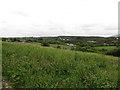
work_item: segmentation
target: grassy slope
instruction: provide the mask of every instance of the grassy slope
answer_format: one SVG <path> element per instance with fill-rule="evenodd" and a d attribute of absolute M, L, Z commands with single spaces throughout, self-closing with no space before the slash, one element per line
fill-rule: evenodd
<path fill-rule="evenodd" d="M 62 50 L 63 49 L 69 49 L 70 51 L 71 47 L 71 46 L 64 45 L 54 44 L 50 44 L 50 48 L 51 47 L 57 48 L 55 47 L 60 46 Z M 32 45 L 41 46 L 41 43 L 29 43 Z M 26 44 L 28 44 L 27 42 Z"/>
<path fill-rule="evenodd" d="M 41 87 L 50 87 L 54 88 L 59 87 L 83 88 L 88 87 L 105 87 L 103 88 L 111 87 L 115 87 L 117 86 L 118 72 L 117 73 L 118 67 L 118 58 L 116 57 L 108 56 L 92 53 L 79 52 L 67 50 L 57 49 L 51 47 L 47 48 L 48 47 L 42 47 L 34 45 L 29 44 L 11 43 L 3 42 L 3 76 L 10 82 L 13 87 L 25 87 L 23 88 L 29 87 L 27 88 L 34 87 L 34 88 Z"/>

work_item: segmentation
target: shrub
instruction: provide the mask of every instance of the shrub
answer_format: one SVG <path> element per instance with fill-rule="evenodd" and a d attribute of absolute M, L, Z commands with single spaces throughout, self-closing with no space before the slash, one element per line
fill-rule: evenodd
<path fill-rule="evenodd" d="M 120 57 L 120 48 L 116 48 L 118 49 L 114 49 L 107 52 L 106 55 L 111 55 Z"/>
<path fill-rule="evenodd" d="M 61 49 L 61 47 L 59 46 L 55 47 Z"/>
<path fill-rule="evenodd" d="M 46 41 L 44 41 L 40 44 L 43 46 L 49 46 L 49 43 Z"/>
<path fill-rule="evenodd" d="M 87 52 L 97 52 L 97 50 L 92 47 L 88 46 L 80 47 L 82 46 L 76 46 L 75 50 L 73 47 L 72 50 Z"/>
<path fill-rule="evenodd" d="M 71 50 L 75 50 L 75 47 L 73 46 L 72 45 Z"/>

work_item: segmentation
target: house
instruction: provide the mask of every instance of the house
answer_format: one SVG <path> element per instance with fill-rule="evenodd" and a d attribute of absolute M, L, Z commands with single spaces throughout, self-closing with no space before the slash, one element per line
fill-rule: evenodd
<path fill-rule="evenodd" d="M 67 43 L 67 46 L 75 46 L 77 45 Z"/>
<path fill-rule="evenodd" d="M 5 40 L 8 42 L 13 42 L 10 40 Z"/>
<path fill-rule="evenodd" d="M 24 40 L 19 41 L 22 43 L 26 43 L 26 41 Z"/>
<path fill-rule="evenodd" d="M 20 42 L 23 43 L 27 43 L 24 41 Z"/>
<path fill-rule="evenodd" d="M 97 41 L 86 41 L 90 43 L 95 43 Z"/>

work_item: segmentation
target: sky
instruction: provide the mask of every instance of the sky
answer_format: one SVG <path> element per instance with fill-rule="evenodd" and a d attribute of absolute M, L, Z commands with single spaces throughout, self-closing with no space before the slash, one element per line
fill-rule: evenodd
<path fill-rule="evenodd" d="M 110 36 L 118 34 L 118 1 L 120 0 L 0 0 L 0 37 L 21 37 L 26 36 L 24 37 L 33 36 L 37 37 L 46 36 L 64 36 L 62 35 L 71 36 Z"/>

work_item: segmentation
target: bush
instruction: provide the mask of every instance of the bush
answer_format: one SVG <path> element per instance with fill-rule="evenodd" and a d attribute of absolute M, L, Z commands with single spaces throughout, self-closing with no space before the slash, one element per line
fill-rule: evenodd
<path fill-rule="evenodd" d="M 106 55 L 111 55 L 120 57 L 120 48 L 116 48 L 118 49 L 114 49 L 107 52 Z"/>
<path fill-rule="evenodd" d="M 59 41 L 49 41 L 50 44 L 61 44 L 61 42 Z"/>
<path fill-rule="evenodd" d="M 61 47 L 59 46 L 55 47 L 61 49 Z"/>
<path fill-rule="evenodd" d="M 44 41 L 40 44 L 43 46 L 50 46 L 48 42 L 46 41 Z"/>
<path fill-rule="evenodd" d="M 73 46 L 72 45 L 71 50 L 75 50 L 75 47 Z"/>
<path fill-rule="evenodd" d="M 75 50 L 73 47 L 72 49 L 77 51 L 90 52 L 97 52 L 97 50 L 92 47 L 88 46 L 84 47 L 86 46 L 83 47 L 79 46 L 76 46 Z"/>

